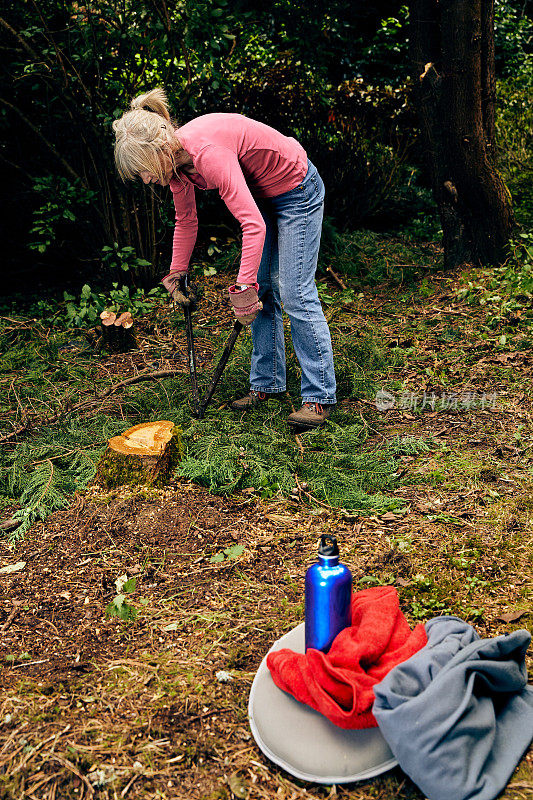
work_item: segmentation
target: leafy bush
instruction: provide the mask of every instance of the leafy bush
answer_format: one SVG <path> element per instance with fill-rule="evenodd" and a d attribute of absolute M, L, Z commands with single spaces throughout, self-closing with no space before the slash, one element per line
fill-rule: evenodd
<path fill-rule="evenodd" d="M 124 312 L 129 311 L 133 314 L 143 314 L 153 309 L 158 298 L 166 295 L 166 290 L 162 287 L 158 286 L 147 292 L 141 289 L 132 290 L 126 285 L 120 286 L 115 282 L 107 293 L 93 291 L 90 286 L 86 284 L 82 288 L 80 296 L 76 303 L 76 297 L 64 291 L 64 299 L 66 303 L 66 318 L 63 323 L 69 327 L 83 327 L 93 325 L 98 319 L 99 315 L 105 308 L 115 312 Z"/>
<path fill-rule="evenodd" d="M 533 169 L 529 169 L 515 174 L 507 179 L 507 186 L 510 191 L 513 198 L 513 207 L 516 219 L 518 223 L 524 226 L 530 225 L 533 218 Z"/>
<path fill-rule="evenodd" d="M 398 85 L 404 83 L 409 62 L 408 45 L 408 30 L 409 10 L 407 5 L 403 5 L 398 9 L 397 16 L 392 16 L 381 19 L 376 31 L 371 40 L 363 49 L 362 56 L 356 61 L 355 66 L 361 75 L 368 76 L 374 81 L 378 80 L 387 83 Z"/>
<path fill-rule="evenodd" d="M 151 267 L 151 262 L 137 256 L 133 247 L 128 246 L 120 247 L 118 242 L 114 242 L 112 246 L 104 246 L 102 249 L 102 262 L 107 272 L 114 275 L 120 270 L 126 272 L 130 271 L 134 274 L 146 267 Z"/>
<path fill-rule="evenodd" d="M 114 281 L 107 292 L 93 290 L 87 283 L 82 287 L 79 299 L 67 292 L 63 293 L 63 298 L 66 303 L 66 320 L 63 320 L 64 324 L 77 327 L 81 327 L 93 324 L 97 321 L 99 314 L 105 309 L 117 312 L 129 311 L 133 314 L 143 314 L 152 309 L 157 298 L 166 296 L 166 290 L 159 284 L 155 287 L 147 291 L 141 288 L 133 288 L 126 284 L 119 285 L 119 281 Z M 135 281 L 135 275 L 146 268 L 152 266 L 150 262 L 136 256 L 134 248 L 128 246 L 120 247 L 118 243 L 114 241 L 113 246 L 103 246 L 102 251 L 102 261 L 108 274 L 114 275 L 120 272 L 132 273 L 131 278 Z"/>
<path fill-rule="evenodd" d="M 33 221 L 29 232 L 30 238 L 28 247 L 41 253 L 45 253 L 56 240 L 61 230 L 66 225 L 76 223 L 79 227 L 83 222 L 83 212 L 95 200 L 96 192 L 84 188 L 79 181 L 67 179 L 61 176 L 54 176 L 37 177 L 34 182 L 34 191 L 41 196 L 41 205 L 33 212 Z"/>
<path fill-rule="evenodd" d="M 0 145 L 12 166 L 8 171 L 9 193 L 27 220 L 32 264 L 37 252 L 45 256 L 47 267 L 71 269 L 73 256 L 81 269 L 122 270 L 127 263 L 137 285 L 152 286 L 161 261 L 168 260 L 173 208 L 167 193 L 119 183 L 113 163 L 111 122 L 123 113 L 134 95 L 156 85 L 166 86 L 176 119 L 182 122 L 207 111 L 236 111 L 258 118 L 301 140 L 326 181 L 328 212 L 338 228 L 396 229 L 418 240 L 439 234 L 430 193 L 411 176 L 406 159 L 418 164 L 421 158 L 416 138 L 417 122 L 410 102 L 407 4 L 382 16 L 384 5 L 338 2 L 312 5 L 292 0 L 258 6 L 249 0 L 231 4 L 226 0 L 179 3 L 164 8 L 133 0 L 118 10 L 113 0 L 89 4 L 66 4 L 55 1 L 11 4 L 6 25 L 1 31 L 6 102 L 0 116 Z M 532 24 L 524 9 L 506 0 L 496 5 L 496 52 L 502 91 L 500 98 L 499 135 L 502 170 L 518 181 L 531 127 L 531 106 L 526 94 L 532 83 Z M 224 214 L 218 201 L 199 197 L 201 221 Z M 520 205 L 526 193 L 524 184 L 512 186 L 521 211 L 518 218 L 526 220 L 530 205 Z M 27 152 L 34 154 L 31 174 L 27 171 Z M 17 231 L 12 253 L 25 237 Z M 216 255 L 217 243 L 206 245 Z"/>
<path fill-rule="evenodd" d="M 499 165 L 513 198 L 513 206 L 517 220 L 521 225 L 530 225 L 533 218 L 533 106 L 531 102 L 533 79 L 528 83 L 519 78 L 511 77 L 498 83 L 498 94 L 499 100 L 496 111 L 496 142 Z"/>
<path fill-rule="evenodd" d="M 501 325 L 518 326 L 531 330 L 533 326 L 533 232 L 523 232 L 510 243 L 511 255 L 506 263 L 500 267 L 483 271 L 478 282 L 470 281 L 458 291 L 458 297 L 465 300 L 472 305 L 484 307 L 486 314 L 486 324 L 493 329 Z"/>
<path fill-rule="evenodd" d="M 499 0 L 495 5 L 495 44 L 497 69 L 500 76 L 506 78 L 511 78 L 530 88 L 533 84 L 533 21 L 526 13 L 526 4 L 520 4 L 520 8 L 510 0 Z"/>
<path fill-rule="evenodd" d="M 504 81 L 499 82 L 497 88 L 499 100 L 497 107 L 496 124 L 498 155 L 499 163 L 508 175 L 528 169 L 533 169 L 533 149 L 532 142 L 533 120 L 533 108 L 531 102 L 531 90 L 518 79 L 510 78 Z"/>
<path fill-rule="evenodd" d="M 136 578 L 127 579 L 127 575 L 122 575 L 115 582 L 117 590 L 117 594 L 109 604 L 105 607 L 105 617 L 110 618 L 115 617 L 123 621 L 134 621 L 137 617 L 137 611 L 134 606 L 129 603 L 126 598 L 126 593 L 130 594 L 134 592 L 136 588 Z"/>
<path fill-rule="evenodd" d="M 242 108 L 243 112 L 298 138 L 322 176 L 326 189 L 326 213 L 333 217 L 338 226 L 352 229 L 380 217 L 387 218 L 386 226 L 395 223 L 399 206 L 394 200 L 405 180 L 404 166 L 406 155 L 405 148 L 398 148 L 395 143 L 402 138 L 401 128 L 414 125 L 414 114 L 407 101 L 407 92 L 404 86 L 394 87 L 367 84 L 362 78 L 344 80 L 340 85 L 332 85 L 305 60 L 299 60 L 293 50 L 278 52 L 270 48 L 267 52 L 261 80 L 257 79 L 255 62 L 233 75 L 232 95 L 227 97 L 228 109 L 231 102 Z"/>

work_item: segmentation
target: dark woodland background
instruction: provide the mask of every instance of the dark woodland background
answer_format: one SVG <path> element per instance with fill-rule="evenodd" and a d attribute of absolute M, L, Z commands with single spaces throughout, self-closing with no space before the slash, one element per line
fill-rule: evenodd
<path fill-rule="evenodd" d="M 528 224 L 533 207 L 531 139 L 533 68 L 533 3 L 521 0 L 491 3 L 384 2 L 279 0 L 260 9 L 248 0 L 171 2 L 165 0 L 77 2 L 50 0 L 4 3 L 0 15 L 0 122 L 2 281 L 4 292 L 40 293 L 60 287 L 76 292 L 87 282 L 104 286 L 117 281 L 149 290 L 169 265 L 173 205 L 167 191 L 152 194 L 140 185 L 122 185 L 114 171 L 111 121 L 127 110 L 132 97 L 157 85 L 166 87 L 178 123 L 210 111 L 240 111 L 299 138 L 323 176 L 328 194 L 323 247 L 333 246 L 344 231 L 372 231 L 419 240 L 438 240 L 444 230 L 445 264 L 467 259 L 502 263 L 506 242 L 516 225 Z M 239 229 L 214 192 L 200 199 L 200 233 L 197 258 L 222 259 L 229 243 L 238 242 Z M 451 85 L 469 111 L 474 92 L 481 91 L 484 138 L 470 165 L 448 145 L 478 122 L 463 118 L 448 90 Z M 419 72 L 426 59 L 433 62 L 444 93 L 440 100 L 429 90 L 421 96 Z M 479 41 L 480 75 L 475 64 L 463 60 L 476 49 L 468 43 Z M 464 227 L 466 245 L 456 246 Z M 467 18 L 479 5 L 479 20 Z M 481 25 L 479 36 L 469 28 Z"/>

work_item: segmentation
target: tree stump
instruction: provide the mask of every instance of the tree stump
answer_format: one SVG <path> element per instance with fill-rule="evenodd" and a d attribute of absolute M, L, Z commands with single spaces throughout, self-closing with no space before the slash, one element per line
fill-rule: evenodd
<path fill-rule="evenodd" d="M 111 352 L 126 352 L 133 349 L 137 349 L 138 345 L 132 330 L 133 326 L 133 319 L 130 312 L 119 313 L 117 314 L 107 309 L 100 314 L 101 324 L 101 337 L 97 344 L 97 350 L 104 348 Z"/>
<path fill-rule="evenodd" d="M 173 469 L 183 456 L 181 429 L 169 421 L 163 420 L 139 424 L 125 431 L 122 435 L 111 438 L 108 442 L 108 448 L 99 461 L 94 483 L 109 489 L 126 484 L 160 487 L 168 484 Z"/>

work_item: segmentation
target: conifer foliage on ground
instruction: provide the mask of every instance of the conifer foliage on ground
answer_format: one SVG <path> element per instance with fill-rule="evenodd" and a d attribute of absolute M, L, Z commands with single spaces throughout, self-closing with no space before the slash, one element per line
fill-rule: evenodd
<path fill-rule="evenodd" d="M 397 482 L 398 456 L 427 451 L 436 445 L 429 440 L 393 438 L 377 445 L 369 434 L 368 425 L 350 403 L 355 397 L 372 396 L 375 370 L 386 362 L 370 331 L 357 335 L 346 321 L 333 330 L 341 407 L 325 429 L 293 436 L 285 420 L 299 400 L 299 369 L 287 335 L 288 369 L 288 393 L 244 417 L 231 412 L 226 406 L 238 390 L 246 386 L 250 355 L 250 337 L 245 335 L 238 343 L 207 416 L 201 422 L 192 417 L 189 399 L 182 316 L 164 302 L 138 322 L 146 337 L 140 352 L 123 356 L 98 351 L 76 330 L 57 330 L 55 325 L 24 314 L 0 318 L 1 353 L 0 362 L 3 384 L 2 436 L 8 436 L 14 428 L 28 426 L 17 436 L 5 441 L 0 453 L 0 508 L 4 508 L 12 542 L 23 537 L 34 522 L 69 503 L 76 491 L 84 489 L 94 477 L 98 460 L 109 438 L 138 423 L 167 418 L 184 430 L 185 457 L 174 472 L 174 480 L 191 480 L 217 494 L 227 495 L 242 490 L 253 491 L 263 498 L 288 497 L 295 489 L 302 502 L 352 511 L 362 509 L 390 510 L 402 504 L 387 494 Z M 211 301 L 220 305 L 220 293 L 207 291 L 203 307 L 196 318 L 198 346 L 206 350 L 203 362 L 204 380 L 209 374 L 227 333 L 224 325 L 206 335 L 202 327 L 212 315 Z M 107 389 L 122 380 L 124 366 L 136 373 L 150 371 L 147 365 L 168 366 L 169 355 L 175 362 L 175 376 L 134 383 L 107 399 L 107 404 L 101 399 Z M 329 316 L 343 309 L 335 306 L 335 290 L 323 287 L 329 303 Z M 169 347 L 163 358 L 156 333 L 162 331 Z M 74 397 L 78 410 L 68 411 Z"/>

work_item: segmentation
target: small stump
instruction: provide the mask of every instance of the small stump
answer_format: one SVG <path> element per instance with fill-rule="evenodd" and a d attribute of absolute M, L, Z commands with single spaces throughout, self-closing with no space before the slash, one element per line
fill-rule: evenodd
<path fill-rule="evenodd" d="M 142 485 L 160 487 L 168 484 L 173 469 L 183 456 L 181 430 L 168 420 L 154 422 L 142 423 L 127 430 L 120 436 L 116 436 L 108 441 L 108 448 L 99 462 L 94 483 L 109 489 L 126 484 Z"/>
<path fill-rule="evenodd" d="M 101 324 L 101 329 L 100 338 L 97 343 L 96 350 L 98 351 L 104 348 L 110 352 L 115 353 L 122 353 L 127 352 L 133 349 L 138 349 L 138 345 L 133 332 L 133 319 L 130 312 L 118 313 L 117 314 L 107 309 L 100 314 Z"/>

